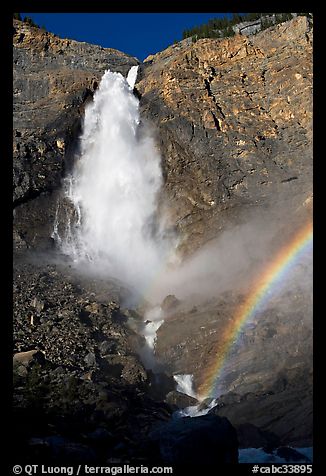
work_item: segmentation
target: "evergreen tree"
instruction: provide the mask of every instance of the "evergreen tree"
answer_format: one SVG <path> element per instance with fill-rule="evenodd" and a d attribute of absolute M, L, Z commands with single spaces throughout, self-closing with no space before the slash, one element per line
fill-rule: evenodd
<path fill-rule="evenodd" d="M 222 36 L 226 37 L 230 37 L 235 35 L 233 34 L 235 34 L 233 29 L 230 24 L 229 26 L 224 29 L 224 35 Z"/>
<path fill-rule="evenodd" d="M 236 24 L 241 22 L 240 18 L 241 18 L 239 14 L 237 13 L 233 13 L 232 18 L 232 23 Z"/>
<path fill-rule="evenodd" d="M 263 17 L 261 20 L 261 30 L 267 29 L 268 28 L 272 26 L 273 26 L 274 23 L 273 23 L 272 19 L 267 17 Z"/>
<path fill-rule="evenodd" d="M 184 30 L 182 35 L 183 39 L 191 37 L 196 39 L 195 41 L 200 38 L 216 38 L 228 36 L 232 36 L 235 34 L 232 27 L 237 24 L 246 21 L 252 21 L 261 20 L 261 29 L 264 29 L 278 23 L 287 21 L 293 18 L 291 13 L 252 13 L 240 14 L 238 13 L 233 13 L 231 17 L 224 16 L 222 17 L 210 19 L 207 23 L 199 26 L 195 26 L 190 29 Z M 310 13 L 298 13 L 298 15 L 304 15 L 311 19 Z"/>

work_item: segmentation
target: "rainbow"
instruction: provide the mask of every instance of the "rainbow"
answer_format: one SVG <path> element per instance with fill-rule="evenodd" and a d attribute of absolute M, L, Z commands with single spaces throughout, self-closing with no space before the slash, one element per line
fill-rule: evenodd
<path fill-rule="evenodd" d="M 259 277 L 254 284 L 251 291 L 237 310 L 231 322 L 225 329 L 222 334 L 216 359 L 207 369 L 204 375 L 203 382 L 199 387 L 198 393 L 201 399 L 216 397 L 216 390 L 220 375 L 226 362 L 229 353 L 233 345 L 236 341 L 245 324 L 258 312 L 262 305 L 266 303 L 273 291 L 280 283 L 294 265 L 312 244 L 313 234 L 313 227 L 311 221 L 297 232 L 294 238 L 285 246 L 281 250 L 267 266 L 264 271 Z"/>

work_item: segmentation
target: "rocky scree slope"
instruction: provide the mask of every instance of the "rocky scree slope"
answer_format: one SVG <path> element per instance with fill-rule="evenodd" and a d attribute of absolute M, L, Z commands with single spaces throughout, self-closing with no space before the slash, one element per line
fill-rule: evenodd
<path fill-rule="evenodd" d="M 141 447 L 155 422 L 161 423 L 170 419 L 171 409 L 167 404 L 156 402 L 147 396 L 150 378 L 133 349 L 139 344 L 139 336 L 125 326 L 129 311 L 120 309 L 119 300 L 125 291 L 118 284 L 88 280 L 82 283 L 68 268 L 59 268 L 53 264 L 43 265 L 29 259 L 21 259 L 15 263 L 14 282 L 14 355 L 13 359 L 14 385 L 13 423 L 15 432 L 16 452 L 31 461 L 36 458 L 65 461 L 107 461 L 111 458 L 126 459 L 148 457 Z"/>
<path fill-rule="evenodd" d="M 238 443 L 236 431 L 225 417 L 211 415 L 201 419 L 184 418 L 177 422 L 171 420 L 172 412 L 176 407 L 163 402 L 164 392 L 161 384 L 155 388 L 160 390 L 160 398 L 151 398 L 156 382 L 155 376 L 145 370 L 134 350 L 141 345 L 140 336 L 125 325 L 130 317 L 141 319 L 134 311 L 120 308 L 119 303 L 128 292 L 117 283 L 104 280 L 82 279 L 67 266 L 35 262 L 35 255 L 25 256 L 15 261 L 14 286 L 14 345 L 13 368 L 14 385 L 12 421 L 15 453 L 24 463 L 78 464 L 145 463 L 167 464 L 185 464 L 187 448 L 197 445 L 198 433 L 219 445 L 216 452 L 202 443 L 190 460 L 198 464 L 204 459 L 212 464 L 238 461 Z M 166 385 L 166 393 L 174 387 Z M 172 445 L 170 439 L 171 431 L 173 435 Z"/>

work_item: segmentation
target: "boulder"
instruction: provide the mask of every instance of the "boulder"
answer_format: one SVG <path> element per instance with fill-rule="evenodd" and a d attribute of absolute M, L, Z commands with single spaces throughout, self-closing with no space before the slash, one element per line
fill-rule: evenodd
<path fill-rule="evenodd" d="M 162 302 L 161 307 L 161 308 L 163 311 L 164 312 L 169 312 L 175 309 L 180 303 L 180 301 L 173 295 L 167 295 Z"/>
<path fill-rule="evenodd" d="M 278 447 L 276 451 L 277 456 L 278 456 L 292 463 L 295 462 L 307 462 L 307 463 L 311 462 L 310 459 L 300 452 L 300 448 L 298 448 L 298 452 L 296 449 L 289 447 Z"/>
<path fill-rule="evenodd" d="M 94 353 L 92 351 L 85 356 L 84 360 L 88 368 L 89 367 L 94 367 L 96 364 L 96 357 Z"/>
<path fill-rule="evenodd" d="M 238 463 L 238 443 L 236 431 L 235 429 L 226 418 L 221 418 L 214 415 L 205 415 L 203 416 L 194 418 L 188 417 L 173 420 L 152 431 L 149 436 L 158 449 L 162 459 L 166 464 L 185 465 L 198 464 L 217 465 L 223 463 Z"/>
<path fill-rule="evenodd" d="M 22 352 L 15 353 L 13 357 L 13 363 L 19 366 L 23 366 L 27 367 L 28 366 L 33 362 L 43 363 L 45 359 L 44 353 L 43 352 L 36 349 L 33 349 L 33 350 Z"/>
<path fill-rule="evenodd" d="M 189 406 L 193 406 L 198 404 L 198 403 L 197 399 L 183 393 L 173 390 L 166 395 L 165 401 L 169 404 L 175 406 L 180 409 L 183 409 Z"/>
<path fill-rule="evenodd" d="M 150 368 L 147 372 L 149 378 L 148 387 L 148 392 L 150 396 L 156 400 L 163 401 L 168 393 L 174 391 L 175 387 L 175 381 L 173 377 L 163 372 L 158 371 L 154 373 Z"/>
<path fill-rule="evenodd" d="M 249 423 L 245 423 L 238 426 L 236 426 L 239 444 L 239 448 L 264 448 L 270 450 L 280 445 L 280 439 L 276 435 L 271 432 L 263 430 L 254 425 Z"/>

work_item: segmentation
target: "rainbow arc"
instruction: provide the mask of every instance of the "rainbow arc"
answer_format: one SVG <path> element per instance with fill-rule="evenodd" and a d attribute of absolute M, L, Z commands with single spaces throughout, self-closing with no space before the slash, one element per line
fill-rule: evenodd
<path fill-rule="evenodd" d="M 312 246 L 313 236 L 313 226 L 311 221 L 297 232 L 293 239 L 280 250 L 269 263 L 263 272 L 257 279 L 248 295 L 238 308 L 235 313 L 229 325 L 224 330 L 219 345 L 218 352 L 215 359 L 207 369 L 204 376 L 203 381 L 199 388 L 199 394 L 201 399 L 216 397 L 216 391 L 221 373 L 229 355 L 230 351 L 244 327 L 253 317 L 258 315 L 260 309 L 268 300 L 278 287 L 282 286 L 282 281 L 287 278 L 290 271 L 293 267 Z"/>

